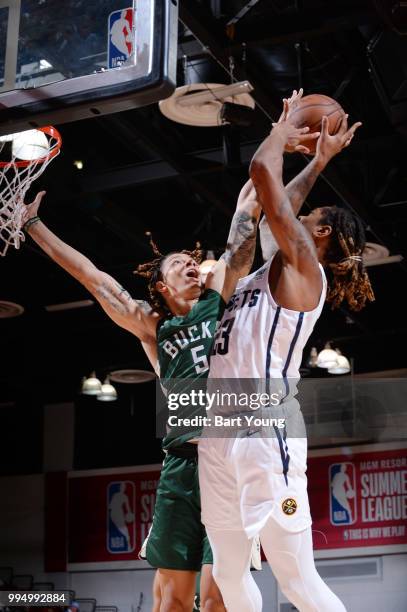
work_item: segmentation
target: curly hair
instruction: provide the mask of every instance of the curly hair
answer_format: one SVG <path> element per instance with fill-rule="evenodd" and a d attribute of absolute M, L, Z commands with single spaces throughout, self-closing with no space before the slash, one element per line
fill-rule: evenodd
<path fill-rule="evenodd" d="M 138 266 L 134 273 L 147 279 L 149 295 L 148 301 L 152 308 L 161 315 L 172 315 L 161 293 L 155 288 L 158 281 L 162 280 L 162 266 L 165 260 L 171 255 L 178 252 L 190 256 L 199 264 L 202 262 L 202 251 L 199 243 L 196 243 L 196 248 L 192 251 L 188 250 L 174 251 L 166 254 L 162 254 L 153 240 L 150 232 L 145 232 L 148 237 L 153 253 L 156 257 L 152 260 Z"/>
<path fill-rule="evenodd" d="M 365 306 L 367 301 L 374 301 L 374 294 L 363 262 L 362 253 L 366 243 L 365 231 L 360 219 L 347 209 L 332 206 L 323 208 L 319 224 L 331 226 L 333 231 L 326 256 L 328 262 L 329 278 L 329 287 L 326 300 L 332 304 L 332 309 L 338 308 L 345 298 L 351 310 L 359 311 Z"/>

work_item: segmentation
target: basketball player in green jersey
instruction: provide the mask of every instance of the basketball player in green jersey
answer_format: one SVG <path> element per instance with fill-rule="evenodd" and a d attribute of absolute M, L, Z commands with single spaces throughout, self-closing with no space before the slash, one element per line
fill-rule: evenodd
<path fill-rule="evenodd" d="M 51 258 L 87 288 L 114 322 L 137 336 L 160 377 L 196 378 L 208 376 L 209 360 L 216 324 L 240 277 L 246 275 L 251 268 L 260 208 L 254 197 L 254 190 L 250 182 L 243 189 L 239 197 L 224 255 L 209 274 L 203 288 L 199 269 L 200 253 L 185 251 L 161 255 L 156 250 L 156 260 L 138 267 L 138 272 L 148 277 L 151 303 L 136 300 L 109 275 L 99 269 L 86 257 L 65 243 L 43 224 L 37 214 L 44 192 L 40 192 L 24 212 L 24 229 Z M 159 579 L 162 599 L 161 612 L 192 612 L 195 592 L 195 577 L 202 565 L 201 610 L 205 612 L 224 612 L 222 598 L 211 575 L 210 566 L 212 562 L 211 552 L 201 520 L 196 444 L 187 441 L 193 436 L 187 435 L 180 438 L 167 437 L 163 443 L 167 452 L 158 487 L 154 521 L 147 547 L 147 558 L 153 566 L 159 568 Z"/>

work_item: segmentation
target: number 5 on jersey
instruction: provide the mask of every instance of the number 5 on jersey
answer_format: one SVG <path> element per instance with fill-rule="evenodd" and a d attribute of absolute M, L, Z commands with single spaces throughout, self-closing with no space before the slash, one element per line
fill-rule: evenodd
<path fill-rule="evenodd" d="M 198 354 L 206 350 L 204 345 L 200 345 L 191 349 L 192 356 L 195 367 L 196 373 L 200 374 L 208 370 L 209 366 L 208 360 L 206 354 Z"/>

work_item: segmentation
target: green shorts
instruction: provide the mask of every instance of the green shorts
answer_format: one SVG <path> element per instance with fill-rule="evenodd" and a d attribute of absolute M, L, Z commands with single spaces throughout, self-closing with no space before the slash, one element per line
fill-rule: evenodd
<path fill-rule="evenodd" d="M 212 553 L 205 529 L 201 521 L 201 510 L 198 474 L 198 463 L 197 448 L 191 448 L 191 442 L 170 450 L 164 461 L 158 486 L 152 527 L 148 538 L 146 550 L 146 557 L 151 566 L 155 568 L 194 571 L 200 571 L 203 564 L 213 564 Z"/>

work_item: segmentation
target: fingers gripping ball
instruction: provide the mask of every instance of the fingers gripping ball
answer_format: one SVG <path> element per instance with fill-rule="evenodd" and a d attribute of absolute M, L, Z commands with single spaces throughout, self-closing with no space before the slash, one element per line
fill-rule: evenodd
<path fill-rule="evenodd" d="M 310 133 L 321 131 L 322 123 L 322 117 L 327 115 L 328 121 L 328 128 L 329 134 L 333 135 L 337 133 L 345 116 L 345 112 L 338 102 L 327 96 L 320 94 L 313 94 L 301 98 L 298 103 L 289 109 L 287 118 L 298 128 L 308 126 Z M 301 142 L 301 144 L 309 148 L 311 154 L 315 154 L 317 141 L 312 139 Z"/>

